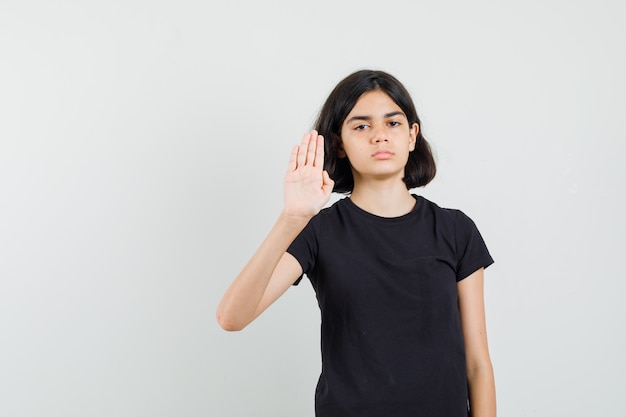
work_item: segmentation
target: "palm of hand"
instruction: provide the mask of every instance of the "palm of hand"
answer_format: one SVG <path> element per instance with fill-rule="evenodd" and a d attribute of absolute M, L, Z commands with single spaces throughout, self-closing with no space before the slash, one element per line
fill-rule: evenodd
<path fill-rule="evenodd" d="M 322 136 L 313 131 L 304 136 L 301 144 L 293 148 L 289 162 L 289 166 L 284 181 L 284 214 L 301 217 L 311 217 L 318 213 L 324 205 L 328 202 L 334 183 L 323 169 L 324 151 L 324 141 Z"/>

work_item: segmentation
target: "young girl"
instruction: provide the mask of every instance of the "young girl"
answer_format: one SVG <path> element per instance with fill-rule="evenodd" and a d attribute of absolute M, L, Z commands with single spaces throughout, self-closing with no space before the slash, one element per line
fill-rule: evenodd
<path fill-rule="evenodd" d="M 336 86 L 322 108 L 314 130 L 304 136 L 300 145 L 293 148 L 284 182 L 284 208 L 270 233 L 226 292 L 217 311 L 217 320 L 225 330 L 242 330 L 305 274 L 311 280 L 321 312 L 322 370 L 315 395 L 316 417 L 340 417 L 466 416 L 495 417 L 495 393 L 493 372 L 487 345 L 483 295 L 483 270 L 493 262 L 475 224 L 460 211 L 442 208 L 408 190 L 428 184 L 435 175 L 435 164 L 429 146 L 420 130 L 420 121 L 409 93 L 399 81 L 385 72 L 365 70 L 349 75 Z M 349 195 L 324 210 L 332 191 Z"/>

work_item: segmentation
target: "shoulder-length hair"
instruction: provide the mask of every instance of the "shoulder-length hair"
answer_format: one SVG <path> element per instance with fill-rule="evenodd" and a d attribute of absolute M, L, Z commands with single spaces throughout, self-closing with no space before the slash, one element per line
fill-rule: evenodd
<path fill-rule="evenodd" d="M 340 193 L 350 193 L 355 185 L 351 167 L 348 159 L 339 157 L 339 151 L 341 147 L 341 131 L 343 122 L 358 100 L 364 93 L 374 90 L 380 90 L 386 93 L 404 112 L 410 125 L 417 123 L 420 127 L 416 140 L 415 148 L 409 155 L 403 179 L 408 189 L 424 186 L 432 180 L 436 173 L 436 166 L 432 152 L 428 143 L 422 134 L 421 123 L 416 111 L 412 98 L 404 86 L 393 76 L 382 71 L 366 70 L 360 70 L 348 76 L 338 83 L 328 97 L 321 110 L 315 124 L 315 129 L 324 136 L 325 146 L 324 168 L 335 182 L 333 191 Z"/>

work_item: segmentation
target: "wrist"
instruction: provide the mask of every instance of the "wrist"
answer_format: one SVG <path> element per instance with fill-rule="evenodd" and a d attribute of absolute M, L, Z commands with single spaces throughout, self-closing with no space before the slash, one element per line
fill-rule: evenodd
<path fill-rule="evenodd" d="M 313 216 L 314 215 L 306 215 L 289 213 L 288 211 L 283 210 L 280 214 L 278 220 L 279 222 L 284 224 L 288 226 L 298 227 L 302 227 L 306 226 Z"/>

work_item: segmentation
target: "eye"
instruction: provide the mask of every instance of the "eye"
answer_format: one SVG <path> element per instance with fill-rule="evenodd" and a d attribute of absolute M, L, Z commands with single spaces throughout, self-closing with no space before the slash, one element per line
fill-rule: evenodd
<path fill-rule="evenodd" d="M 397 121 L 390 121 L 389 124 L 389 126 L 394 127 L 400 126 L 401 123 Z"/>
<path fill-rule="evenodd" d="M 369 126 L 365 124 L 363 124 L 355 126 L 354 130 L 358 130 L 357 131 L 366 129 Z"/>

